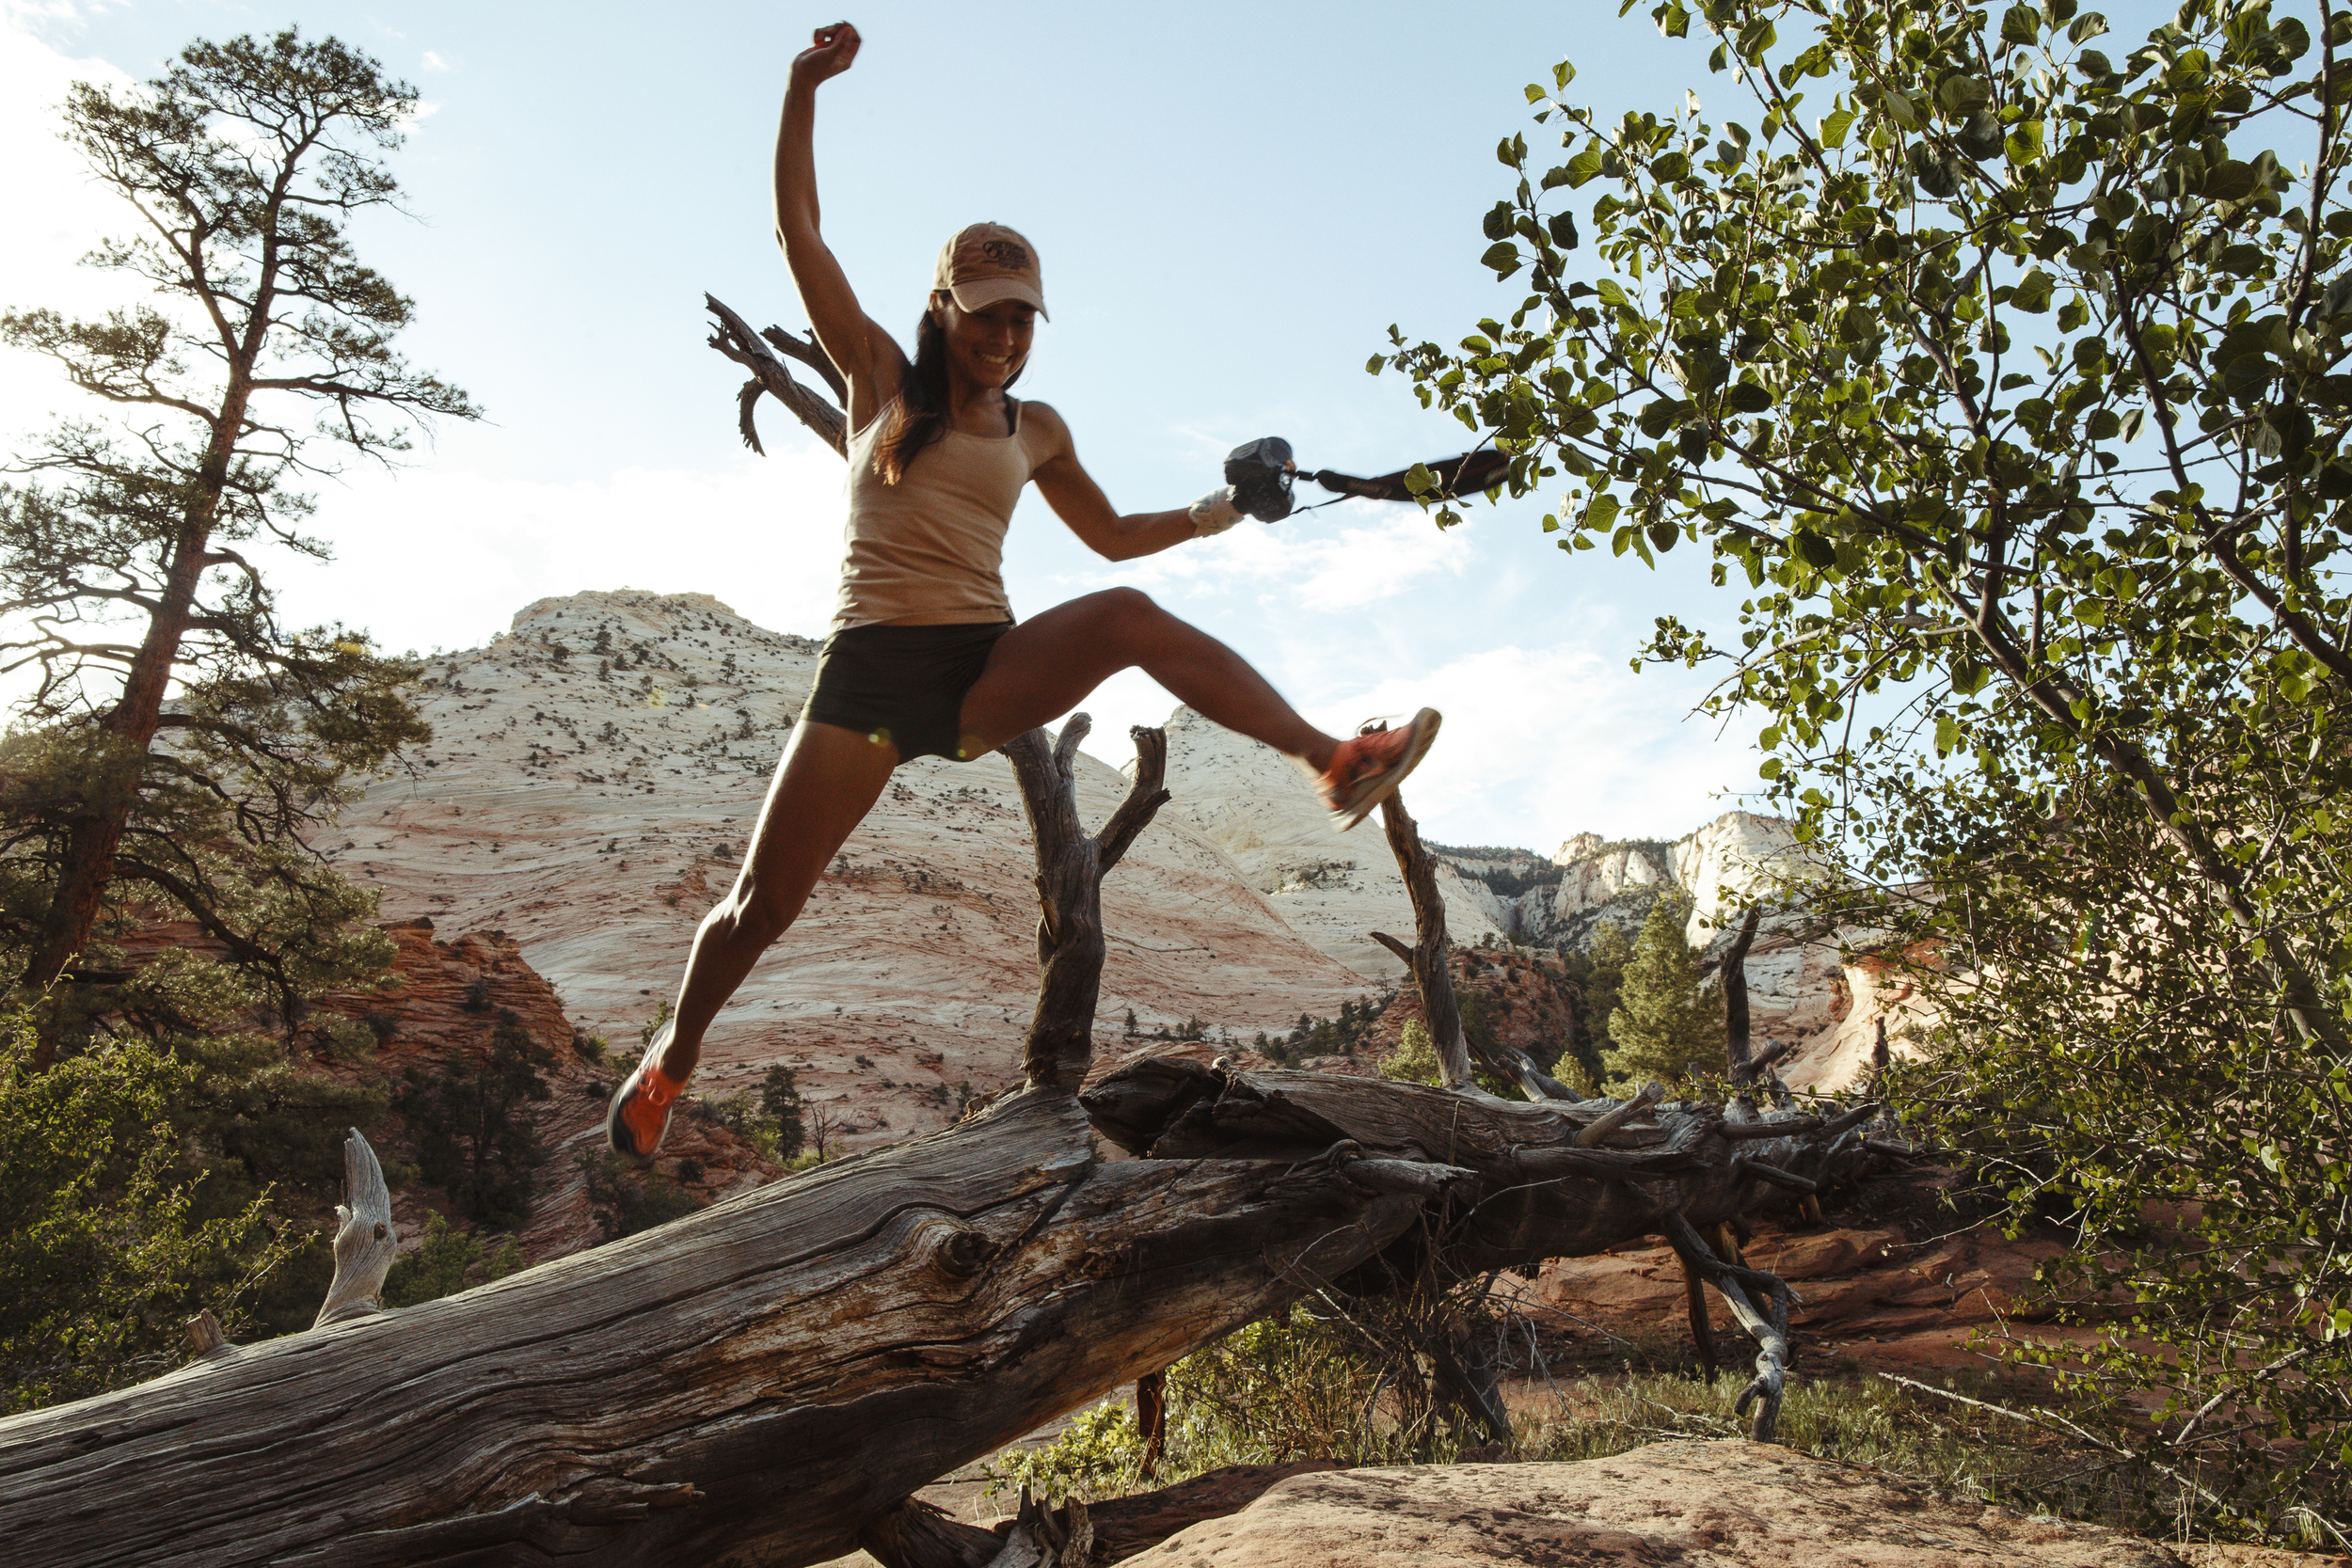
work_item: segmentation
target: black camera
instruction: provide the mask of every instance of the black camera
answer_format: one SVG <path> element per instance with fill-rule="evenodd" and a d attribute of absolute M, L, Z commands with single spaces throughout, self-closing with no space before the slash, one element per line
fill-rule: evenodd
<path fill-rule="evenodd" d="M 1233 450 L 1224 462 L 1224 481 L 1234 489 L 1233 505 L 1241 513 L 1269 524 L 1281 519 L 1293 511 L 1295 467 L 1290 443 L 1279 437 L 1270 436 L 1257 439 Z"/>

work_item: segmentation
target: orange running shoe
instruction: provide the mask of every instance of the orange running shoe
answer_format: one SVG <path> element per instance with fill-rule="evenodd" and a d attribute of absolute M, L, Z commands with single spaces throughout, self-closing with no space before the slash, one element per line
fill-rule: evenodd
<path fill-rule="evenodd" d="M 640 1063 L 613 1092 L 608 1111 L 607 1132 L 610 1148 L 625 1157 L 642 1163 L 650 1161 L 666 1132 L 673 1106 L 685 1085 L 684 1081 L 668 1079 L 655 1065 L 672 1037 L 667 1024 L 656 1036 Z"/>
<path fill-rule="evenodd" d="M 1348 832 L 1395 791 L 1408 773 L 1418 765 L 1436 736 L 1442 720 L 1438 710 L 1423 707 L 1402 729 L 1375 728 L 1342 742 L 1319 783 L 1319 792 L 1337 831 Z"/>

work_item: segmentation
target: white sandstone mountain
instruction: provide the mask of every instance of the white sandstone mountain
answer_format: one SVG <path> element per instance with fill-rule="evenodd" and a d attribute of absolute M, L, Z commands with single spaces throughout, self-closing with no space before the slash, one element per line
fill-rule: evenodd
<path fill-rule="evenodd" d="M 1333 828 L 1308 781 L 1288 760 L 1269 748 L 1216 725 L 1187 707 L 1179 707 L 1168 721 L 1169 812 L 1179 815 L 1224 854 L 1289 927 L 1315 946 L 1370 979 L 1401 980 L 1404 966 L 1368 934 L 1375 928 L 1410 942 L 1415 932 L 1409 896 L 1376 816 L 1343 835 Z M 1451 938 L 1465 944 L 1493 945 L 1511 939 L 1510 915 L 1489 890 L 1447 861 L 1437 870 Z"/>
<path fill-rule="evenodd" d="M 638 1032 L 675 987 L 699 918 L 733 881 L 772 768 L 815 673 L 818 643 L 756 627 L 710 596 L 618 591 L 538 601 L 487 647 L 434 658 L 421 701 L 436 738 L 346 810 L 329 845 L 342 869 L 382 892 L 384 919 L 431 916 L 444 934 L 501 927 L 559 990 L 575 1022 L 633 1056 Z M 1010 768 L 995 756 L 966 765 L 928 759 L 904 768 L 710 1035 L 699 1083 L 710 1096 L 754 1085 L 771 1063 L 793 1065 L 813 1103 L 859 1141 L 884 1139 L 950 1118 L 964 1090 L 995 1089 L 1012 1079 L 1035 991 L 1033 860 Z M 1410 904 L 1376 821 L 1334 834 L 1305 780 L 1280 756 L 1179 709 L 1168 722 L 1170 801 L 1104 886 L 1107 940 L 1099 1035 L 1115 1046 L 1131 1010 L 1144 1030 L 1199 1020 L 1212 1034 L 1274 1032 L 1402 979 L 1402 968 L 1368 933 L 1412 934 Z M 1604 845 L 1583 834 L 1550 863 L 1525 850 L 1450 855 L 1438 872 L 1452 937 L 1467 944 L 1579 944 L 1598 918 L 1637 927 L 1651 898 L 1672 886 L 1692 895 L 1694 941 L 1740 885 L 1788 862 L 1787 829 L 1772 819 L 1732 812 L 1672 845 Z M 1869 980 L 1841 969 L 1834 947 L 1766 939 L 1750 966 L 1760 1036 L 1818 1038 L 1849 1060 Z M 1105 818 L 1126 789 L 1120 773 L 1081 754 L 1078 795 L 1089 827 Z"/>
<path fill-rule="evenodd" d="M 502 927 L 563 996 L 574 1021 L 634 1057 L 639 1029 L 675 988 L 698 920 L 732 882 L 777 756 L 814 675 L 818 644 L 752 626 L 711 596 L 619 591 L 538 601 L 488 646 L 433 659 L 421 703 L 436 738 L 347 809 L 332 841 L 340 868 L 382 891 L 384 919 L 431 916 L 443 933 Z M 962 1088 L 996 1089 L 1013 1079 L 1036 990 L 1034 862 L 1010 767 L 994 755 L 968 765 L 930 759 L 901 768 L 787 934 L 712 1030 L 698 1082 L 707 1095 L 752 1085 L 772 1062 L 794 1065 L 813 1101 L 859 1135 L 888 1136 L 951 1118 Z M 1105 882 L 1102 1036 L 1119 1037 L 1131 1008 L 1144 1029 L 1193 1021 L 1239 1035 L 1289 1027 L 1302 1011 L 1326 1017 L 1368 989 L 1365 979 L 1303 942 L 1182 816 L 1164 810 Z M 1107 817 L 1127 787 L 1120 774 L 1081 754 L 1078 800 L 1089 828 Z"/>

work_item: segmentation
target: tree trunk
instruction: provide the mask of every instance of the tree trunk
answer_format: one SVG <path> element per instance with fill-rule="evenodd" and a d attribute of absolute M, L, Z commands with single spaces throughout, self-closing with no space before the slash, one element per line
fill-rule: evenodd
<path fill-rule="evenodd" d="M 1450 942 L 1433 863 L 1421 843 L 1416 821 L 1406 809 L 1400 794 L 1392 794 L 1379 807 L 1384 832 L 1403 874 L 1416 920 L 1416 942 L 1410 947 L 1381 931 L 1371 934 L 1406 964 L 1422 998 L 1426 1022 L 1434 1040 L 1445 1086 L 1455 1089 L 1472 1082 L 1470 1053 L 1451 979 Z"/>
<path fill-rule="evenodd" d="M 849 1551 L 860 1528 L 926 1483 L 1334 1277 L 1406 1230 L 1421 1197 L 1351 1180 L 1347 1163 L 1299 1176 L 1258 1162 L 1102 1163 L 1089 1153 L 1085 1120 L 1069 1096 L 1031 1088 L 945 1133 L 817 1170 L 684 1220 L 458 1296 L 228 1353 L 136 1389 L 0 1422 L 0 1528 L 20 1568 L 107 1561 L 155 1564 L 564 1562 L 581 1564 L 807 1563 Z"/>
<path fill-rule="evenodd" d="M 123 692 L 98 725 L 109 742 L 103 767 L 131 770 L 97 795 L 100 805 L 80 811 L 72 821 L 40 934 L 20 983 L 31 991 L 48 991 L 82 954 L 100 917 L 151 746 L 160 726 L 163 705 L 191 620 L 209 545 L 250 396 L 250 369 L 235 365 L 176 538 L 163 592 L 150 610 L 146 633 L 125 674 Z M 39 1024 L 32 1067 L 39 1072 L 53 1064 L 61 1037 L 60 998 L 51 998 Z"/>

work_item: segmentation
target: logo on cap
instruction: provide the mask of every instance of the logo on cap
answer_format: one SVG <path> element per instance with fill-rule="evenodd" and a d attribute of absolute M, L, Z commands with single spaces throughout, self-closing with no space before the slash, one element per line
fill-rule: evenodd
<path fill-rule="evenodd" d="M 991 263 L 1011 270 L 1025 270 L 1030 266 L 1030 256 L 1026 247 L 1015 242 L 1003 239 L 989 239 L 980 245 L 981 256 Z"/>

